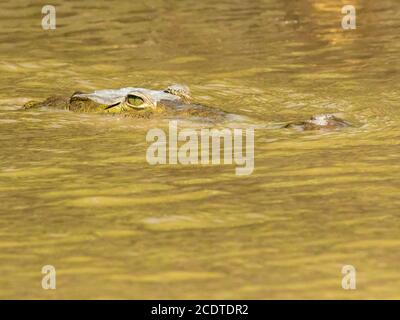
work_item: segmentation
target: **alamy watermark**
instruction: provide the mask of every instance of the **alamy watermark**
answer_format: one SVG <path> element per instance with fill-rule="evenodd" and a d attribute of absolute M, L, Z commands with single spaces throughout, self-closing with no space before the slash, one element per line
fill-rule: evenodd
<path fill-rule="evenodd" d="M 342 279 L 342 288 L 345 290 L 355 290 L 356 288 L 356 270 L 354 266 L 350 265 L 346 265 L 342 267 L 342 273 L 344 276 Z"/>
<path fill-rule="evenodd" d="M 56 10 L 54 6 L 52 5 L 47 5 L 43 6 L 41 11 L 43 15 L 41 24 L 43 29 L 46 30 L 52 30 L 56 29 Z"/>
<path fill-rule="evenodd" d="M 342 19 L 342 28 L 345 30 L 351 30 L 356 29 L 356 8 L 352 5 L 345 5 L 344 7 L 343 5 L 341 12 L 345 15 Z"/>
<path fill-rule="evenodd" d="M 178 121 L 170 121 L 168 133 L 161 129 L 155 128 L 149 130 L 146 136 L 146 141 L 151 143 L 146 152 L 146 159 L 149 164 L 154 165 L 160 164 L 163 165 L 168 164 L 175 165 L 179 164 L 184 165 L 206 165 L 211 164 L 215 165 L 226 164 L 235 164 L 241 167 L 236 167 L 235 171 L 236 175 L 250 175 L 254 169 L 254 128 L 240 129 L 201 129 L 197 130 L 193 129 L 183 129 L 178 132 Z M 210 155 L 210 146 L 211 148 L 211 158 Z"/>
<path fill-rule="evenodd" d="M 54 266 L 50 265 L 46 265 L 42 267 L 42 274 L 44 274 L 41 284 L 43 289 L 46 290 L 52 289 L 52 290 L 56 289 L 56 271 Z"/>

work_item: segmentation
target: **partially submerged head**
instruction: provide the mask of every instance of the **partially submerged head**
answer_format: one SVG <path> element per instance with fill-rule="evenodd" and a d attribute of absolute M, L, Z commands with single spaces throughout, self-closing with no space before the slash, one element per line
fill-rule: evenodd
<path fill-rule="evenodd" d="M 140 88 L 134 88 L 130 87 L 114 90 L 100 90 L 89 94 L 81 93 L 77 93 L 73 94 L 70 100 L 70 109 L 74 111 L 80 111 L 87 112 L 91 111 L 98 112 L 110 112 L 114 113 L 125 112 L 131 112 L 145 110 L 155 111 L 164 104 L 183 104 L 188 103 L 190 96 L 189 90 L 186 86 L 180 85 L 173 85 L 164 90 L 152 90 Z"/>

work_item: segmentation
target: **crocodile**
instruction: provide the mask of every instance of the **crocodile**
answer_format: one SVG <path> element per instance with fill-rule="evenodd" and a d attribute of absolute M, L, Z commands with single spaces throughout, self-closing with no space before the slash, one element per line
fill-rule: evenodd
<path fill-rule="evenodd" d="M 173 118 L 195 118 L 212 122 L 220 122 L 227 119 L 236 119 L 245 118 L 227 113 L 219 109 L 206 106 L 193 102 L 189 89 L 186 85 L 176 84 L 168 86 L 165 90 L 153 90 L 141 88 L 128 87 L 119 89 L 112 89 L 98 90 L 91 93 L 76 92 L 68 97 L 58 95 L 54 95 L 41 102 L 30 101 L 23 106 L 23 109 L 36 109 L 43 108 L 67 110 L 80 113 L 92 113 L 122 115 L 127 117 L 140 118 L 152 118 L 156 117 Z M 316 130 L 334 130 L 350 126 L 349 123 L 331 114 L 323 114 L 314 116 L 308 120 L 288 123 L 282 128 L 291 128 L 303 131 Z"/>
<path fill-rule="evenodd" d="M 41 102 L 31 101 L 24 105 L 22 109 L 42 109 L 40 108 L 66 110 L 81 113 L 113 114 L 136 118 L 171 117 L 189 117 L 205 119 L 213 121 L 220 121 L 227 117 L 229 114 L 219 109 L 206 106 L 193 102 L 191 97 L 189 88 L 184 85 L 175 84 L 167 87 L 165 90 L 153 90 L 141 88 L 128 87 L 119 89 L 112 89 L 98 90 L 91 93 L 75 92 L 70 96 L 54 95 Z"/>

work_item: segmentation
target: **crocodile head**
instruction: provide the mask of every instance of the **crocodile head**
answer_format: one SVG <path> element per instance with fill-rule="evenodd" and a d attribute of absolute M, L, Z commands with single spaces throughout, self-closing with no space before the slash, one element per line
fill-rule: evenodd
<path fill-rule="evenodd" d="M 171 106 L 176 106 L 188 103 L 190 100 L 190 93 L 188 87 L 181 85 L 173 85 L 164 90 L 151 90 L 147 89 L 130 87 L 119 89 L 99 90 L 92 93 L 82 93 L 78 92 L 73 94 L 69 102 L 69 109 L 73 111 L 88 112 L 104 112 L 117 113 L 141 111 L 156 111 L 166 105 Z"/>

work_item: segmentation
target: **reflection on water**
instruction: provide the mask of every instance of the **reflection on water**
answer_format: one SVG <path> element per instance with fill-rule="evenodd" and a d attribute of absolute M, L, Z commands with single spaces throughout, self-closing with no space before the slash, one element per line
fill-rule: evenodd
<path fill-rule="evenodd" d="M 91 1 L 56 1 L 57 29 L 49 32 L 41 30 L 41 7 L 26 1 L 1 2 L 0 19 L 0 143 L 1 147 L 0 196 L 0 297 L 16 298 L 328 298 L 398 298 L 400 253 L 399 184 L 399 96 L 400 2 L 392 0 L 353 0 L 358 9 L 357 31 L 341 30 L 341 8 L 346 1 L 329 0 L 173 1 Z M 30 99 L 42 99 L 51 94 L 130 86 L 161 88 L 175 82 L 188 84 L 199 102 L 250 117 L 256 122 L 269 124 L 255 132 L 255 171 L 251 176 L 237 177 L 230 166 L 149 166 L 145 159 L 147 129 L 158 125 L 131 120 L 57 112 L 20 112 L 17 108 Z M 353 128 L 331 133 L 302 133 L 279 129 L 281 123 L 294 120 L 302 120 L 316 113 L 336 113 L 354 124 Z M 357 268 L 357 290 L 349 293 L 341 288 L 341 267 L 348 263 Z M 48 263 L 57 268 L 57 290 L 48 292 L 41 289 L 41 267 Z"/>

